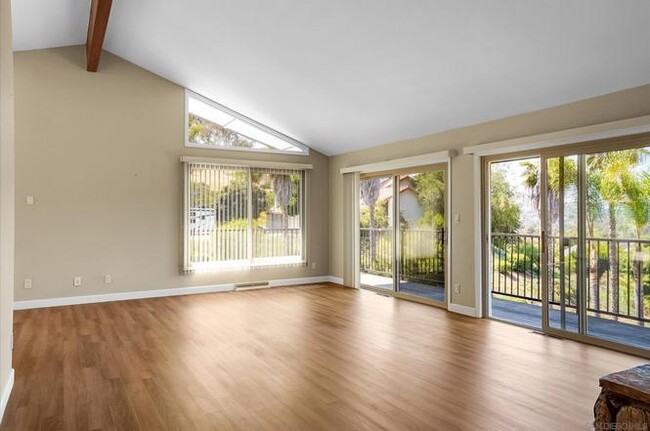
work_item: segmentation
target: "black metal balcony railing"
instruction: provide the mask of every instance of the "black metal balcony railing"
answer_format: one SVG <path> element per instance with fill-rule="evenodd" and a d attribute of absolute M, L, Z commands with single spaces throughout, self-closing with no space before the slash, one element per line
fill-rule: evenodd
<path fill-rule="evenodd" d="M 399 265 L 401 278 L 408 281 L 429 284 L 436 284 L 442 286 L 444 282 L 445 258 L 445 234 L 444 229 L 400 229 L 400 256 Z M 360 267 L 363 272 L 392 278 L 393 270 L 393 234 L 391 228 L 360 228 Z"/>
<path fill-rule="evenodd" d="M 644 323 L 650 323 L 650 241 L 627 239 L 587 238 L 587 253 L 589 278 L 586 292 L 587 296 L 588 311 L 600 315 L 625 318 Z M 492 245 L 490 265 L 492 293 L 533 302 L 541 302 L 541 285 L 540 236 L 534 235 L 492 233 Z M 548 236 L 549 265 L 549 302 L 554 305 L 564 304 L 570 308 L 577 308 L 577 237 L 564 237 L 561 245 L 558 236 Z M 615 268 L 611 266 L 612 256 L 617 256 Z M 562 279 L 564 279 L 564 289 L 562 289 Z"/>

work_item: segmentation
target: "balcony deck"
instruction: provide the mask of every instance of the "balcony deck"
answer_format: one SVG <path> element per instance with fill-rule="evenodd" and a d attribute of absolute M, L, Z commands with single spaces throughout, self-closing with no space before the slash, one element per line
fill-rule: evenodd
<path fill-rule="evenodd" d="M 400 292 L 438 301 L 443 302 L 445 301 L 445 291 L 444 286 L 436 286 L 404 281 L 400 281 Z M 381 289 L 392 290 L 392 279 L 390 278 L 372 274 L 362 273 L 361 276 L 361 282 L 362 286 L 369 286 Z"/>
<path fill-rule="evenodd" d="M 637 323 L 630 324 L 610 319 L 593 316 L 589 316 L 587 326 L 588 324 L 589 335 L 611 341 L 627 344 L 646 349 L 650 349 L 650 327 L 644 327 Z M 536 305 L 504 298 L 495 295 L 492 299 L 492 317 L 505 321 L 534 328 L 541 329 L 542 315 L 541 305 Z M 417 283 L 403 281 L 400 285 L 401 292 L 439 301 L 445 301 L 445 289 L 441 286 L 433 286 Z M 392 278 L 362 273 L 362 285 L 369 285 L 376 288 L 392 290 Z M 573 313 L 567 313 L 566 324 L 566 329 L 577 333 L 577 315 Z M 560 328 L 561 323 L 559 310 L 550 310 L 550 325 L 554 328 Z"/>
<path fill-rule="evenodd" d="M 589 335 L 599 338 L 624 344 L 628 344 L 650 350 L 650 327 L 645 327 L 638 323 L 626 323 L 608 318 L 602 318 L 589 315 L 587 325 Z M 542 315 L 542 306 L 538 305 L 520 302 L 493 296 L 492 301 L 492 317 L 502 320 L 541 329 Z M 571 332 L 577 332 L 578 324 L 577 314 L 567 311 L 565 329 Z M 559 310 L 550 310 L 550 327 L 561 329 L 561 314 Z"/>

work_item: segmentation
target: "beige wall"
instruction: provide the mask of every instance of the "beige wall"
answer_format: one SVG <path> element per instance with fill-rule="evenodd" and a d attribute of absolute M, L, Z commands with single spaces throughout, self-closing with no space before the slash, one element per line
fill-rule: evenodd
<path fill-rule="evenodd" d="M 319 197 L 328 195 L 328 158 L 316 152 L 306 157 L 184 148 L 184 93 L 182 88 L 106 52 L 102 56 L 99 73 L 87 73 L 83 66 L 84 56 L 82 47 L 62 48 L 16 53 L 16 214 L 16 267 L 15 286 L 16 300 L 24 300 L 97 294 L 315 276 L 328 274 L 328 201 Z M 183 155 L 243 158 L 312 163 L 309 257 L 317 266 L 262 269 L 188 275 L 181 274 L 181 230 L 182 166 L 178 159 Z M 74 275 L 83 276 L 83 287 L 72 287 Z M 105 285 L 102 277 L 109 272 L 113 277 L 113 285 Z M 33 279 L 33 289 L 22 288 L 25 277 Z M 35 206 L 26 205 L 26 195 L 35 196 Z"/>
<path fill-rule="evenodd" d="M 13 286 L 14 264 L 14 137 L 13 66 L 11 20 L 10 0 L 0 0 L 0 396 L 2 395 L 9 380 L 12 368 L 11 343 L 13 328 Z"/>
<path fill-rule="evenodd" d="M 468 127 L 385 145 L 363 151 L 350 152 L 330 159 L 330 268 L 331 275 L 342 277 L 344 272 L 343 249 L 343 208 L 341 198 L 343 194 L 343 178 L 339 172 L 340 168 L 444 150 L 461 150 L 466 146 L 567 129 L 650 114 L 650 85 L 640 87 L 553 108 Z M 451 282 L 461 284 L 461 294 L 452 294 L 452 303 L 471 307 L 475 306 L 474 253 L 474 213 L 477 209 L 473 206 L 473 156 L 459 155 L 452 160 L 451 213 L 460 215 L 460 223 L 452 225 L 451 257 L 452 261 Z"/>
<path fill-rule="evenodd" d="M 189 149 L 183 148 L 183 90 L 175 85 L 106 52 L 98 75 L 83 71 L 83 50 L 77 47 L 16 53 L 16 127 L 17 153 L 16 300 L 22 300 L 310 276 L 330 274 L 341 278 L 344 272 L 342 182 L 339 168 L 449 149 L 461 150 L 465 146 L 560 130 L 650 114 L 650 85 L 536 112 L 328 158 L 315 152 L 308 158 Z M 180 266 L 181 166 L 177 159 L 182 155 L 270 158 L 285 161 L 307 161 L 315 165 L 311 184 L 310 261 L 317 262 L 317 270 L 310 267 L 264 269 L 207 274 L 181 275 Z M 451 282 L 461 284 L 461 293 L 453 296 L 452 303 L 474 307 L 474 254 L 473 157 L 460 155 L 452 160 L 451 213 L 459 213 L 461 221 L 453 226 Z M 79 274 L 85 279 L 83 288 L 72 287 L 72 277 Z M 21 286 L 25 277 L 33 279 L 33 288 L 27 291 Z M 113 285 L 102 284 L 105 273 L 113 274 Z M 36 206 L 25 205 L 26 195 L 35 195 Z"/>

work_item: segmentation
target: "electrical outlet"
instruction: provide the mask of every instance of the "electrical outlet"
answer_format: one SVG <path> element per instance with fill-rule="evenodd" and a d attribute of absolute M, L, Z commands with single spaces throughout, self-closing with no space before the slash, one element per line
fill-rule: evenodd
<path fill-rule="evenodd" d="M 311 268 L 314 269 L 318 268 L 317 267 L 317 263 L 316 262 L 312 262 L 311 264 Z"/>
<path fill-rule="evenodd" d="M 105 274 L 104 279 L 104 283 L 107 284 L 112 284 L 112 275 L 110 274 Z"/>
<path fill-rule="evenodd" d="M 76 287 L 81 287 L 82 285 L 82 277 L 80 276 L 75 276 L 73 279 L 73 286 Z"/>
<path fill-rule="evenodd" d="M 31 206 L 35 204 L 35 201 L 34 196 L 28 195 L 30 196 L 26 196 L 26 204 Z"/>
<path fill-rule="evenodd" d="M 32 287 L 32 279 L 24 279 L 24 289 L 31 289 Z"/>
<path fill-rule="evenodd" d="M 460 285 L 459 283 L 455 283 L 454 286 L 454 293 L 459 294 L 460 294 L 460 289 L 461 291 Z"/>

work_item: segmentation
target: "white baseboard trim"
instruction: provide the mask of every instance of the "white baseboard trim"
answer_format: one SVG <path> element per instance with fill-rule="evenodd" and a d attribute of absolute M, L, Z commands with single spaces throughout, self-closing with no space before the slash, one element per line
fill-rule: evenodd
<path fill-rule="evenodd" d="M 203 286 L 179 288 L 162 289 L 104 294 L 79 296 L 20 301 L 14 302 L 14 309 L 17 310 L 73 305 L 97 303 L 127 300 L 174 296 L 196 294 L 220 292 L 231 291 L 235 289 L 235 284 L 220 284 L 222 285 Z"/>
<path fill-rule="evenodd" d="M 14 302 L 14 310 L 22 310 L 51 307 L 108 302 L 174 296 L 223 292 L 232 291 L 236 288 L 234 283 L 226 284 L 163 289 L 126 292 L 55 298 L 32 300 L 18 301 Z M 306 284 L 321 283 L 330 281 L 331 276 L 318 276 L 314 277 L 306 277 L 290 279 L 269 280 L 269 286 L 273 287 L 288 286 Z"/>
<path fill-rule="evenodd" d="M 9 378 L 2 392 L 2 397 L 0 401 L 0 422 L 1 422 L 5 411 L 14 385 L 15 375 L 15 370 L 12 368 L 9 375 Z"/>
<path fill-rule="evenodd" d="M 450 303 L 448 306 L 448 311 L 455 313 L 477 318 L 481 317 L 481 316 L 477 309 L 472 307 L 469 307 L 457 304 Z"/>

